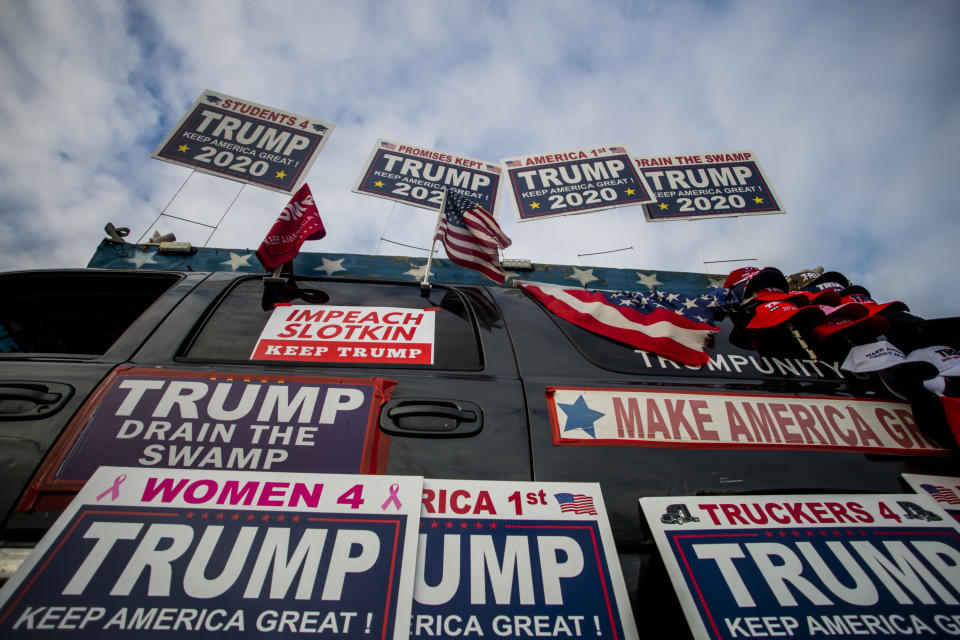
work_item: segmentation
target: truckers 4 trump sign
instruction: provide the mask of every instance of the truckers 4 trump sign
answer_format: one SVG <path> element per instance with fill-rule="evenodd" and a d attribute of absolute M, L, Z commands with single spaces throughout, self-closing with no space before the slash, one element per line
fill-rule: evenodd
<path fill-rule="evenodd" d="M 694 635 L 698 640 L 783 637 L 810 638 L 954 637 L 960 633 L 960 529 L 923 496 L 912 494 L 856 495 L 641 497 L 642 510 Z"/>

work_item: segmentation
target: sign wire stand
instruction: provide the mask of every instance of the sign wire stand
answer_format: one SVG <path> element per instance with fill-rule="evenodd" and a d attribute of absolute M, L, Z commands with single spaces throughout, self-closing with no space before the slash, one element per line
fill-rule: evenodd
<path fill-rule="evenodd" d="M 146 235 L 154 225 L 158 222 L 161 217 L 165 216 L 189 222 L 193 222 L 197 224 L 204 224 L 190 220 L 188 220 L 167 214 L 166 211 L 185 186 L 188 181 L 196 172 L 194 168 L 187 176 L 175 193 L 168 202 L 162 209 L 155 220 L 148 226 L 140 238 L 138 239 L 137 244 L 141 243 Z"/>
<path fill-rule="evenodd" d="M 216 224 L 211 231 L 202 247 L 206 247 L 208 243 L 234 204 L 237 200 L 247 183 L 242 183 L 240 188 Z"/>
<path fill-rule="evenodd" d="M 741 216 L 735 216 L 747 242 L 753 257 L 748 257 L 716 260 L 706 261 L 698 239 L 695 227 L 691 227 L 692 234 L 700 261 L 704 266 L 704 272 L 709 273 L 708 265 L 735 262 L 758 262 L 758 259 L 755 248 L 740 220 Z M 689 218 L 687 222 L 695 223 L 695 218 Z"/>

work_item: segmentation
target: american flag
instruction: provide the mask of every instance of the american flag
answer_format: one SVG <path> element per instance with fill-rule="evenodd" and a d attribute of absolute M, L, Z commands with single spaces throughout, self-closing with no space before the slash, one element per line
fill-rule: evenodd
<path fill-rule="evenodd" d="M 593 497 L 581 494 L 563 493 L 556 493 L 555 497 L 560 506 L 561 512 L 570 512 L 578 514 L 598 515 L 594 505 Z"/>
<path fill-rule="evenodd" d="M 719 330 L 717 326 L 722 313 L 721 307 L 726 299 L 726 291 L 718 287 L 711 287 L 705 294 L 695 297 L 680 293 L 655 290 L 644 293 L 621 291 L 596 291 L 526 282 L 520 286 L 556 315 L 596 334 L 642 349 L 668 357 L 678 362 L 694 366 L 706 364 L 710 359 L 704 348 L 709 335 Z"/>
<path fill-rule="evenodd" d="M 497 173 L 501 173 L 501 169 L 499 166 L 488 164 L 486 164 L 486 169 L 493 172 Z"/>
<path fill-rule="evenodd" d="M 622 153 L 626 152 L 625 147 L 612 147 L 608 149 L 610 150 L 609 151 L 613 153 Z"/>
<path fill-rule="evenodd" d="M 510 247 L 511 241 L 502 231 L 491 214 L 477 204 L 457 193 L 447 191 L 445 199 L 445 205 L 436 236 L 443 244 L 450 260 L 461 266 L 476 270 L 501 285 L 507 277 L 500 266 L 498 248 Z"/>
<path fill-rule="evenodd" d="M 382 147 L 387 149 L 394 150 L 396 149 L 396 145 L 391 143 L 385 142 L 381 142 Z"/>
<path fill-rule="evenodd" d="M 960 497 L 951 489 L 943 486 L 927 484 L 922 484 L 921 488 L 928 492 L 936 501 L 954 505 L 960 505 Z"/>
<path fill-rule="evenodd" d="M 521 166 L 523 162 L 516 160 L 509 160 L 505 162 L 508 167 L 514 167 Z"/>

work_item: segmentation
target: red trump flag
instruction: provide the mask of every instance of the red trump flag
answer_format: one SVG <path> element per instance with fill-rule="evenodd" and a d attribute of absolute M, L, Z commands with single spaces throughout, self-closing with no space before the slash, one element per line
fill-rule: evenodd
<path fill-rule="evenodd" d="M 304 241 L 322 239 L 326 232 L 313 199 L 309 186 L 305 183 L 292 197 L 266 236 L 256 252 L 257 257 L 266 270 L 272 270 L 292 260 L 297 254 Z"/>

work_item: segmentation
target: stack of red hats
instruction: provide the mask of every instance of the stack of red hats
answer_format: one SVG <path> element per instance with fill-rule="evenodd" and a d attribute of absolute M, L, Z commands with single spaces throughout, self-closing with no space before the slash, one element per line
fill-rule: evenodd
<path fill-rule="evenodd" d="M 747 308 L 755 305 L 746 329 L 760 331 L 789 323 L 794 327 L 811 329 L 816 338 L 823 340 L 841 336 L 859 344 L 872 341 L 890 329 L 887 321 L 877 314 L 888 308 L 907 308 L 901 301 L 879 305 L 871 299 L 868 290 L 858 285 L 851 285 L 846 277 L 839 273 L 831 271 L 818 274 L 803 282 L 801 289 L 791 291 L 786 278 L 780 270 L 772 267 L 745 267 L 731 272 L 723 285 L 730 290 L 731 298 Z"/>

